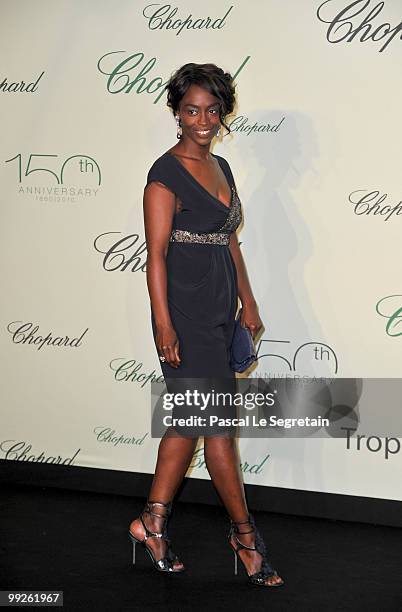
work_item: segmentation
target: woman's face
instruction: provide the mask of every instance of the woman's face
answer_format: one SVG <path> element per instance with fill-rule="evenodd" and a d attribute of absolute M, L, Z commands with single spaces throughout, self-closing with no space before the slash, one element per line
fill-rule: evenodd
<path fill-rule="evenodd" d="M 181 120 L 182 134 L 182 139 L 188 138 L 200 145 L 206 145 L 211 142 L 221 124 L 219 114 L 219 102 L 217 98 L 204 89 L 197 85 L 193 84 L 189 88 L 183 97 L 180 102 L 178 114 Z"/>

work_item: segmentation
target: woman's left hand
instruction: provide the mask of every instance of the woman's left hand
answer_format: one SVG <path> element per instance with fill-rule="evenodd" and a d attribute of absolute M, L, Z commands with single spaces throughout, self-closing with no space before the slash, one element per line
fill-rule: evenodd
<path fill-rule="evenodd" d="M 240 321 L 241 325 L 248 328 L 254 340 L 255 337 L 263 326 L 263 324 L 258 313 L 258 307 L 256 303 L 252 303 L 250 304 L 242 304 L 242 313 Z"/>

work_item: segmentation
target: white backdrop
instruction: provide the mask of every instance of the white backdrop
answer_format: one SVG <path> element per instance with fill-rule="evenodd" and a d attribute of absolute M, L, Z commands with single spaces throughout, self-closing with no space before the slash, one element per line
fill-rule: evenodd
<path fill-rule="evenodd" d="M 380 10 L 375 2 L 271 0 L 231 3 L 211 1 L 169 4 L 132 1 L 2 0 L 0 50 L 2 266 L 1 351 L 2 359 L 1 458 L 65 463 L 80 466 L 153 473 L 159 440 L 150 438 L 150 381 L 162 378 L 152 338 L 146 283 L 142 196 L 148 169 L 156 158 L 174 144 L 176 128 L 162 88 L 174 70 L 186 62 L 213 62 L 235 75 L 239 102 L 231 121 L 233 133 L 214 144 L 213 150 L 230 161 L 243 207 L 244 225 L 237 231 L 265 330 L 259 352 L 281 355 L 261 358 L 251 376 L 277 376 L 400 377 L 402 337 L 402 292 L 399 261 L 402 208 L 400 188 L 401 14 L 398 0 L 386 0 Z M 385 457 L 384 445 L 347 443 L 341 439 L 242 440 L 240 444 L 245 483 L 401 500 L 401 451 Z M 208 479 L 200 441 L 189 476 Z M 296 350 L 306 343 L 293 367 Z"/>

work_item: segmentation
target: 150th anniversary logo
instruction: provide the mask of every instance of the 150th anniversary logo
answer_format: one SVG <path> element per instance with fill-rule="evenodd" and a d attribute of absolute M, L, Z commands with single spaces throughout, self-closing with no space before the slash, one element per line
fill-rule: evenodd
<path fill-rule="evenodd" d="M 85 199 L 94 198 L 98 195 L 102 177 L 100 167 L 97 161 L 89 155 L 77 154 L 69 156 L 63 160 L 56 154 L 47 154 L 42 152 L 24 155 L 20 153 L 4 161 L 9 165 L 10 172 L 14 172 L 17 183 L 17 192 L 19 196 L 27 196 L 44 203 L 76 203 Z"/>
<path fill-rule="evenodd" d="M 338 358 L 333 348 L 327 344 L 319 341 L 311 341 L 303 343 L 295 349 L 293 348 L 290 340 L 276 339 L 262 337 L 258 342 L 256 346 L 257 368 L 254 372 L 249 371 L 248 377 L 259 378 L 274 378 L 278 376 L 284 377 L 302 378 L 300 372 L 308 372 L 320 370 L 320 375 L 332 376 L 338 373 Z M 261 371 L 267 363 L 271 371 Z"/>

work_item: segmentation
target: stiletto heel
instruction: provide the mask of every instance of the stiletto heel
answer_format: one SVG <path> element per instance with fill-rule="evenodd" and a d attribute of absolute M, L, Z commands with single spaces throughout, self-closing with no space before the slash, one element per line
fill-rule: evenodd
<path fill-rule="evenodd" d="M 128 535 L 133 545 L 133 565 L 135 565 L 136 557 L 135 552 L 136 544 L 140 544 L 144 547 L 157 571 L 177 573 L 184 571 L 184 567 L 176 570 L 173 565 L 181 564 L 180 560 L 171 549 L 167 531 L 167 520 L 171 512 L 171 502 L 166 504 L 161 502 L 151 501 L 147 501 L 146 505 L 139 518 L 145 533 L 143 540 L 137 539 L 129 529 Z M 163 539 L 166 543 L 166 552 L 164 557 L 160 559 L 156 559 L 152 550 L 145 542 L 151 537 Z M 161 532 L 154 532 L 149 530 L 144 521 L 144 513 L 149 515 L 164 519 Z M 159 506 L 166 508 L 166 514 L 159 514 L 153 511 L 154 506 Z"/>
<path fill-rule="evenodd" d="M 236 576 L 238 572 L 237 560 L 239 556 L 240 561 L 241 560 L 250 582 L 252 584 L 270 587 L 282 586 L 285 583 L 281 577 L 281 582 L 273 583 L 267 583 L 266 579 L 274 576 L 278 577 L 277 571 L 273 569 L 268 560 L 266 548 L 263 540 L 255 524 L 253 516 L 249 513 L 249 520 L 241 522 L 230 521 L 231 525 L 228 537 L 230 545 L 234 553 L 235 560 L 234 572 Z M 241 550 L 257 551 L 262 557 L 260 570 L 250 575 L 247 570 L 247 568 L 239 554 Z M 236 534 L 241 535 L 255 533 L 255 547 L 247 546 L 240 541 Z M 240 531 L 237 525 L 250 525 L 251 529 L 247 531 Z M 233 545 L 232 540 L 235 540 L 235 546 Z"/>

